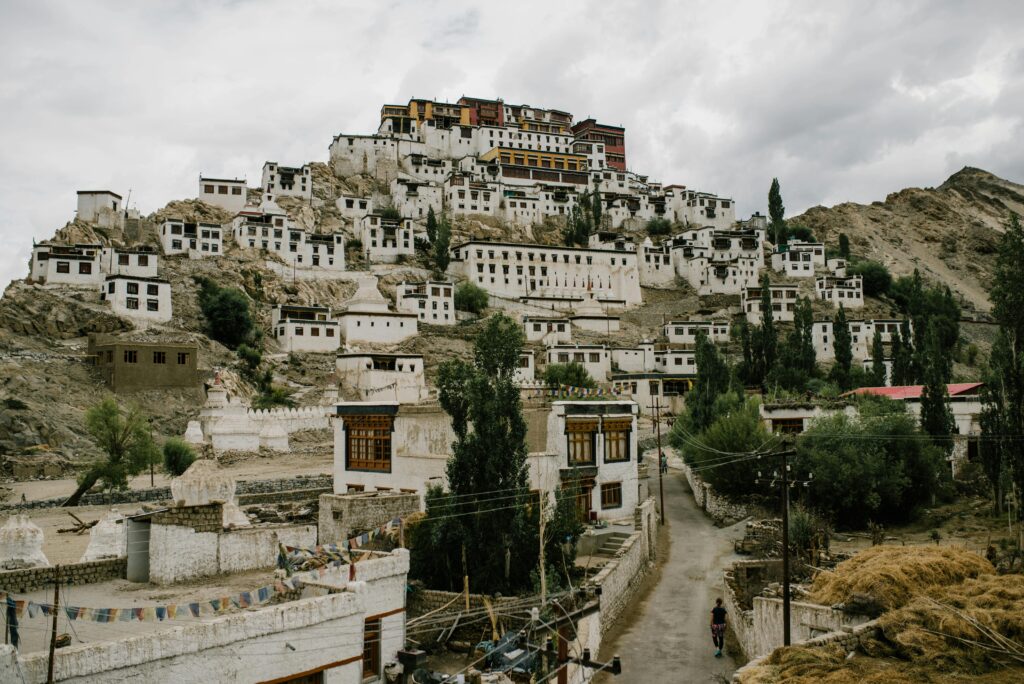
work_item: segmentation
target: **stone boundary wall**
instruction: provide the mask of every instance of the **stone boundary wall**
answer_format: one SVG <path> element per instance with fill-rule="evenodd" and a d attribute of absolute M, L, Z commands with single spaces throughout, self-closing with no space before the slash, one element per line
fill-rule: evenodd
<path fill-rule="evenodd" d="M 77 585 L 97 583 L 115 579 L 123 579 L 126 575 L 127 558 L 118 558 L 63 565 L 61 565 L 61 584 Z M 39 567 L 19 570 L 0 571 L 0 589 L 14 593 L 25 593 L 53 585 L 55 576 L 55 567 Z"/>
<path fill-rule="evenodd" d="M 278 503 L 298 501 L 317 500 L 321 495 L 330 493 L 334 490 L 332 486 L 321 488 L 302 489 L 273 492 L 246 494 L 235 497 L 239 506 L 245 505 L 271 503 Z"/>
<path fill-rule="evenodd" d="M 318 527 L 319 544 L 339 543 L 359 533 L 377 528 L 398 517 L 405 517 L 420 511 L 420 495 L 416 493 L 398 493 L 366 492 L 362 493 L 342 494 L 324 493 L 319 498 Z"/>
<path fill-rule="evenodd" d="M 681 466 L 692 491 L 696 504 L 718 524 L 731 524 L 739 521 L 749 516 L 749 511 L 745 506 L 732 502 L 727 498 L 716 493 L 711 485 L 705 482 L 698 474 L 694 473 L 688 464 L 683 463 Z"/>
<path fill-rule="evenodd" d="M 733 634 L 740 649 L 746 658 L 754 654 L 756 647 L 754 636 L 754 619 L 753 610 L 744 610 L 741 606 L 733 586 L 727 577 L 725 583 L 725 590 L 723 596 L 723 603 L 729 617 L 728 623 L 729 629 Z"/>
<path fill-rule="evenodd" d="M 236 495 L 240 503 L 260 503 L 279 500 L 271 498 L 252 500 L 246 500 L 247 495 L 257 495 L 304 490 L 333 490 L 333 475 L 317 475 L 313 476 L 260 480 L 241 480 L 237 482 Z M 158 487 L 138 490 L 120 491 L 87 494 L 82 497 L 79 505 L 111 505 L 160 501 L 170 501 L 172 495 L 169 487 Z M 60 497 L 10 505 L 0 506 L 0 511 L 60 507 L 68 497 Z"/>
<path fill-rule="evenodd" d="M 805 647 L 827 646 L 832 644 L 836 644 L 843 648 L 847 653 L 851 653 L 870 640 L 878 637 L 880 633 L 876 619 L 862 624 L 851 627 L 845 627 L 839 630 L 813 638 L 799 644 Z M 763 664 L 771 653 L 753 659 L 734 673 L 732 679 L 733 684 L 743 684 L 745 676 L 755 668 Z"/>
<path fill-rule="evenodd" d="M 222 531 L 223 525 L 223 504 L 219 503 L 173 508 L 154 513 L 151 520 L 153 525 L 163 525 L 188 527 L 197 532 L 209 532 L 218 533 Z"/>
<path fill-rule="evenodd" d="M 411 619 L 442 608 L 458 597 L 456 601 L 449 608 L 453 610 L 465 610 L 465 601 L 463 592 L 454 592 L 424 589 L 411 592 L 408 596 L 407 605 L 407 616 Z M 517 603 L 520 599 L 516 597 L 493 597 L 470 593 L 470 611 L 485 609 L 484 598 L 489 599 L 493 608 L 497 610 Z"/>

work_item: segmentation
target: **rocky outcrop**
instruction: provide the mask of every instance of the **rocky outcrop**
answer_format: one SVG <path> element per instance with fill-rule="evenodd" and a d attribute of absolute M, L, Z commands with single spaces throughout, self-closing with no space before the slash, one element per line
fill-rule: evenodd
<path fill-rule="evenodd" d="M 70 289 L 66 291 L 46 288 L 21 282 L 11 282 L 0 301 L 0 326 L 16 334 L 37 336 L 52 340 L 72 339 L 85 336 L 91 333 L 109 333 L 131 330 L 133 326 L 129 321 L 120 318 L 99 304 L 97 292 Z"/>

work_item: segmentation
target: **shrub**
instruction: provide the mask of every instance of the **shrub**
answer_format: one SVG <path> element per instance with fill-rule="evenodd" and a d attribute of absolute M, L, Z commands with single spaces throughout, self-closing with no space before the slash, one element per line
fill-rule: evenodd
<path fill-rule="evenodd" d="M 196 459 L 195 454 L 191 446 L 179 438 L 170 438 L 164 443 L 163 450 L 163 462 L 165 470 L 170 474 L 176 477 L 182 475 Z"/>
<path fill-rule="evenodd" d="M 238 288 L 223 288 L 215 282 L 207 278 L 197 278 L 200 287 L 199 300 L 201 309 L 207 321 L 207 331 L 210 337 L 233 349 L 245 342 L 252 341 L 254 334 L 254 324 L 250 310 L 248 297 Z"/>
<path fill-rule="evenodd" d="M 246 344 L 238 345 L 236 352 L 240 360 L 242 361 L 249 376 L 254 375 L 259 366 L 262 361 L 262 355 L 260 351 Z"/>
<path fill-rule="evenodd" d="M 860 275 L 863 279 L 864 294 L 868 296 L 877 297 L 888 293 L 892 285 L 892 277 L 887 267 L 876 261 L 865 260 L 851 264 L 848 268 L 849 275 Z"/>
<path fill-rule="evenodd" d="M 463 282 L 456 289 L 454 297 L 454 302 L 456 310 L 471 312 L 479 315 L 486 309 L 489 299 L 486 291 L 471 282 Z"/>
<path fill-rule="evenodd" d="M 392 206 L 386 206 L 381 208 L 379 212 L 382 218 L 392 220 L 398 220 L 402 218 L 401 214 L 398 209 Z"/>
<path fill-rule="evenodd" d="M 15 398 L 5 398 L 2 403 L 3 403 L 4 407 L 10 410 L 26 410 L 29 406 L 24 402 Z"/>
<path fill-rule="evenodd" d="M 566 385 L 576 387 L 593 388 L 596 384 L 593 378 L 589 375 L 584 366 L 578 363 L 556 364 L 547 365 L 544 374 L 544 381 L 551 385 Z"/>
<path fill-rule="evenodd" d="M 811 229 L 805 226 L 795 225 L 788 225 L 787 228 L 788 239 L 796 239 L 807 242 L 815 242 L 815 237 Z"/>
<path fill-rule="evenodd" d="M 670 233 L 672 226 L 671 222 L 666 219 L 659 217 L 654 217 L 647 222 L 646 229 L 649 236 L 660 236 L 667 235 Z"/>
<path fill-rule="evenodd" d="M 291 397 L 291 393 L 285 388 L 268 384 L 260 395 L 255 398 L 253 402 L 253 408 L 264 409 L 282 406 L 290 407 L 295 405 L 294 401 Z"/>

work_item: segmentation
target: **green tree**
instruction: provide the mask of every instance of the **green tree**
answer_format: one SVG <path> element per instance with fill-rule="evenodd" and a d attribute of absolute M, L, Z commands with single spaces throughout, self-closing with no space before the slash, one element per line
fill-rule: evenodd
<path fill-rule="evenodd" d="M 955 422 L 949 404 L 945 370 L 947 363 L 942 357 L 943 353 L 937 332 L 934 328 L 929 332 L 921 402 L 921 413 L 920 418 L 922 430 L 931 436 L 948 451 L 949 447 L 948 439 L 956 430 Z"/>
<path fill-rule="evenodd" d="M 834 382 L 843 390 L 849 390 L 851 385 L 852 349 L 850 330 L 843 305 L 841 304 L 833 320 L 833 345 L 835 361 L 830 373 L 830 379 Z"/>
<path fill-rule="evenodd" d="M 805 504 L 845 528 L 863 528 L 870 521 L 889 524 L 909 521 L 921 506 L 931 502 L 934 493 L 948 483 L 948 471 L 941 452 L 927 440 L 923 440 L 914 418 L 906 413 L 904 407 L 888 400 L 863 402 L 859 417 L 854 418 L 842 413 L 816 421 L 798 440 L 794 469 L 798 474 L 813 474 L 806 492 Z"/>
<path fill-rule="evenodd" d="M 913 352 L 909 321 L 905 320 L 900 324 L 900 332 L 893 332 L 891 341 L 892 358 L 891 385 L 896 386 L 902 386 L 914 383 L 913 359 L 912 361 Z"/>
<path fill-rule="evenodd" d="M 195 460 L 196 456 L 191 446 L 183 440 L 179 438 L 171 438 L 165 441 L 162 452 L 164 467 L 167 472 L 173 476 L 179 476 L 183 474 Z"/>
<path fill-rule="evenodd" d="M 753 398 L 745 399 L 737 393 L 719 395 L 714 406 L 714 419 L 705 430 L 695 434 L 677 421 L 669 435 L 670 443 L 680 449 L 687 463 L 700 470 L 701 477 L 714 486 L 716 490 L 726 495 L 745 496 L 757 490 L 757 471 L 767 466 L 763 459 L 742 460 L 738 457 L 734 460 L 723 457 L 723 452 L 731 454 L 742 454 L 751 453 L 768 444 L 772 439 L 760 417 L 758 401 Z"/>
<path fill-rule="evenodd" d="M 431 260 L 438 274 L 444 274 L 450 262 L 450 256 L 451 226 L 447 216 L 443 215 L 441 219 L 437 224 L 435 235 L 431 240 Z M 429 225 L 429 215 L 428 217 L 428 227 Z"/>
<path fill-rule="evenodd" d="M 813 311 L 810 299 L 805 297 L 798 300 L 794 315 L 794 327 L 787 337 L 779 352 L 779 360 L 772 372 L 772 379 L 774 383 L 791 390 L 802 391 L 806 388 L 807 382 L 816 374 L 816 356 L 813 343 Z"/>
<path fill-rule="evenodd" d="M 646 231 L 649 236 L 661 236 L 668 235 L 671 231 L 672 226 L 671 222 L 664 218 L 660 217 L 653 217 L 646 223 Z"/>
<path fill-rule="evenodd" d="M 70 506 L 77 505 L 82 496 L 98 483 L 105 489 L 125 489 L 128 485 L 128 478 L 138 474 L 159 460 L 160 454 L 152 438 L 147 419 L 138 408 L 133 406 L 124 413 L 113 398 L 107 398 L 87 410 L 85 416 L 85 428 L 100 449 L 105 453 L 105 457 L 92 463 L 79 478 L 78 488 L 63 505 Z"/>
<path fill-rule="evenodd" d="M 426 222 L 426 231 L 427 237 L 430 243 L 434 243 L 436 239 L 437 235 L 438 222 L 434 211 L 433 206 L 429 206 Z"/>
<path fill-rule="evenodd" d="M 986 392 L 983 415 L 988 415 L 987 423 L 997 431 L 992 434 L 985 430 L 986 438 L 995 440 L 993 447 L 998 448 L 1001 464 L 1008 472 L 1018 492 L 1024 492 L 1024 427 L 1024 267 L 1024 230 L 1017 215 L 1011 214 L 999 243 L 990 296 L 993 316 L 999 326 L 999 333 L 990 357 L 990 386 Z M 1018 546 L 1024 546 L 1024 525 L 1019 525 L 1020 535 Z M 1024 521 L 1024 512 L 1019 505 L 1018 514 L 1020 520 Z"/>
<path fill-rule="evenodd" d="M 595 181 L 594 188 L 591 194 L 593 225 L 595 230 L 600 230 L 602 218 L 602 204 L 601 193 L 599 187 L 598 181 L 596 178 Z"/>
<path fill-rule="evenodd" d="M 770 287 L 771 285 L 767 272 L 762 275 L 760 303 L 761 311 L 761 321 L 758 352 L 761 371 L 760 376 L 765 377 L 774 368 L 777 357 L 777 334 L 774 324 L 774 317 Z"/>
<path fill-rule="evenodd" d="M 456 289 L 454 297 L 454 305 L 457 310 L 466 311 L 480 315 L 487 307 L 489 300 L 487 292 L 475 284 L 467 281 L 460 284 Z"/>
<path fill-rule="evenodd" d="M 851 256 L 850 249 L 850 244 L 848 236 L 844 233 L 840 233 L 838 240 L 839 257 L 849 260 Z"/>
<path fill-rule="evenodd" d="M 740 381 L 747 386 L 760 385 L 763 379 L 757 375 L 754 344 L 749 323 L 744 316 L 734 328 L 734 338 L 738 340 L 741 351 L 741 360 L 737 372 Z"/>
<path fill-rule="evenodd" d="M 566 385 L 575 387 L 594 388 L 596 384 L 583 365 L 578 363 L 573 362 L 564 364 L 548 364 L 544 373 L 544 381 L 550 385 Z"/>
<path fill-rule="evenodd" d="M 775 236 L 775 242 L 777 245 L 785 242 L 786 230 L 784 218 L 785 210 L 781 193 L 779 182 L 777 178 L 773 178 L 768 195 L 769 213 L 770 222 L 769 228 Z"/>
<path fill-rule="evenodd" d="M 877 297 L 887 294 L 892 284 L 892 277 L 887 267 L 877 261 L 863 260 L 848 266 L 847 271 L 849 275 L 858 275 L 862 277 L 864 294 L 868 296 Z"/>
<path fill-rule="evenodd" d="M 884 386 L 886 383 L 886 374 L 884 352 L 884 347 L 880 330 L 876 329 L 872 341 L 872 366 L 871 379 L 875 386 Z"/>
<path fill-rule="evenodd" d="M 214 339 L 233 349 L 243 343 L 252 341 L 254 334 L 254 324 L 249 305 L 249 298 L 238 288 L 223 288 L 207 277 L 197 277 L 197 281 L 200 286 L 199 303 L 207 323 L 207 333 Z"/>
<path fill-rule="evenodd" d="M 472 362 L 459 359 L 443 362 L 438 371 L 439 402 L 450 417 L 455 438 L 446 469 L 450 495 L 434 494 L 428 499 L 426 531 L 416 544 L 423 543 L 424 564 L 414 569 L 424 577 L 450 588 L 461 588 L 461 577 L 468 574 L 473 591 L 511 594 L 528 587 L 539 554 L 537 531 L 528 514 L 529 494 L 525 421 L 522 415 L 519 388 L 513 380 L 524 338 L 519 324 L 501 313 L 490 317 L 475 341 Z"/>
<path fill-rule="evenodd" d="M 731 371 L 725 359 L 720 355 L 716 347 L 702 330 L 696 337 L 695 359 L 697 368 L 697 375 L 692 389 L 687 396 L 686 406 L 685 423 L 687 432 L 698 433 L 706 429 L 716 418 L 715 403 L 719 396 L 729 391 L 731 386 Z"/>
<path fill-rule="evenodd" d="M 947 383 L 951 380 L 953 351 L 960 340 L 959 325 L 960 309 L 950 289 L 943 285 L 926 285 L 916 268 L 913 275 L 899 278 L 890 289 L 892 297 L 909 318 L 912 329 L 908 328 L 903 336 L 904 346 L 911 350 L 911 377 L 908 384 L 922 383 L 926 364 L 927 336 L 934 325 L 943 359 L 948 363 L 942 374 Z"/>

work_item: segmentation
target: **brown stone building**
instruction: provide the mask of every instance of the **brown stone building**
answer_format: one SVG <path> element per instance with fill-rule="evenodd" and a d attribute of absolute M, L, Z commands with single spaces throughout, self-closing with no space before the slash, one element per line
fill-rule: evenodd
<path fill-rule="evenodd" d="M 115 392 L 152 389 L 200 387 L 197 369 L 198 346 L 194 343 L 152 342 L 140 342 L 106 336 L 89 335 L 88 356 L 107 385 Z"/>

